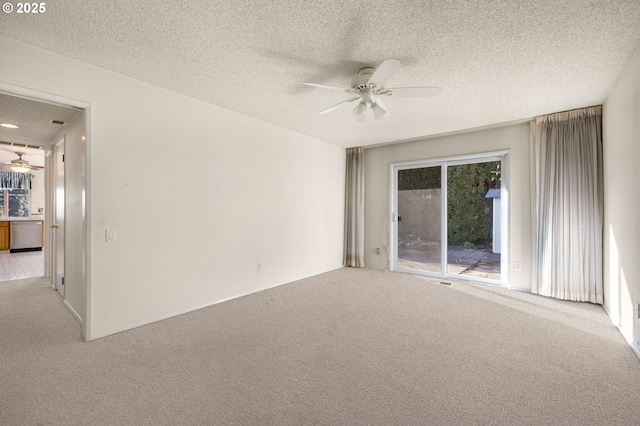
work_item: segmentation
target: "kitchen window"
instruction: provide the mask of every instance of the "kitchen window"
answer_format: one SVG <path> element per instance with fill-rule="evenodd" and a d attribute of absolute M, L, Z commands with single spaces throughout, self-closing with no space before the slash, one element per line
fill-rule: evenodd
<path fill-rule="evenodd" d="M 29 217 L 30 195 L 30 189 L 8 189 L 0 189 L 0 217 Z"/>
<path fill-rule="evenodd" d="M 29 189 L 0 189 L 0 217 L 29 217 Z"/>
<path fill-rule="evenodd" d="M 28 173 L 21 173 L 0 171 L 0 217 L 8 218 L 15 217 L 29 217 L 30 213 L 30 192 L 31 188 L 32 174 Z"/>

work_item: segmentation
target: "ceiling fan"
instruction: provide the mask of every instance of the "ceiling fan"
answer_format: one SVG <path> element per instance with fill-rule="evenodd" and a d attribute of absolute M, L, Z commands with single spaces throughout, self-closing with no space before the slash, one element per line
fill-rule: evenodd
<path fill-rule="evenodd" d="M 352 102 L 359 101 L 353 110 L 353 114 L 358 122 L 363 122 L 371 121 L 371 114 L 376 121 L 385 117 L 389 114 L 386 105 L 382 102 L 381 97 L 394 97 L 398 98 L 417 97 L 428 97 L 435 96 L 442 92 L 441 87 L 414 87 L 386 88 L 385 84 L 393 75 L 400 66 L 400 61 L 393 59 L 386 59 L 376 68 L 368 67 L 362 68 L 354 79 L 351 88 L 343 88 L 313 83 L 301 83 L 308 86 L 347 92 L 355 96 L 323 110 L 318 114 L 324 114 L 344 108 Z"/>
<path fill-rule="evenodd" d="M 41 169 L 45 168 L 41 166 L 32 165 L 27 161 L 21 158 L 26 153 L 19 152 L 15 152 L 16 155 L 18 155 L 18 159 L 14 159 L 9 163 L 4 164 L 7 165 L 14 171 L 18 172 L 23 173 L 27 172 L 32 169 Z"/>

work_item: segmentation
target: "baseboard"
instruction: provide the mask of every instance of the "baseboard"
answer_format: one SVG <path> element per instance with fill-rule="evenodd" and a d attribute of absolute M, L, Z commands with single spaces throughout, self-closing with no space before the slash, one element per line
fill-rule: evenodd
<path fill-rule="evenodd" d="M 609 317 L 613 325 L 618 329 L 620 333 L 636 355 L 640 360 L 640 347 L 632 340 L 627 339 L 622 331 L 621 326 L 618 319 L 614 318 L 610 310 L 603 304 L 602 307 L 605 312 Z"/>
<path fill-rule="evenodd" d="M 512 287 L 506 289 L 511 290 L 526 293 L 531 293 L 531 289 L 530 288 Z"/>
<path fill-rule="evenodd" d="M 129 324 L 125 328 L 111 329 L 98 334 L 94 333 L 89 341 L 95 340 L 147 325 L 160 321 L 168 319 L 182 315 L 219 304 L 277 287 L 295 282 L 340 269 L 345 268 L 345 266 L 341 265 L 325 271 L 295 279 L 291 281 L 282 282 L 250 292 L 240 294 L 189 308 L 175 311 L 140 321 L 135 323 Z"/>
<path fill-rule="evenodd" d="M 640 360 L 640 348 L 638 345 L 637 346 L 633 340 L 629 340 L 625 338 L 625 339 L 633 351 Z M 620 331 L 620 327 L 617 327 L 619 331 Z"/>
<path fill-rule="evenodd" d="M 640 359 L 640 347 L 639 347 L 633 342 L 629 342 L 632 349 L 638 358 Z"/>
<path fill-rule="evenodd" d="M 66 307 L 67 307 L 74 317 L 78 320 L 81 325 L 83 324 L 83 320 L 81 317 L 70 304 L 69 304 L 67 300 L 64 300 L 63 302 Z"/>
<path fill-rule="evenodd" d="M 606 314 L 608 315 L 613 325 L 617 327 L 620 331 L 620 325 L 618 321 L 618 320 L 613 317 L 611 312 L 605 304 L 601 305 Z"/>

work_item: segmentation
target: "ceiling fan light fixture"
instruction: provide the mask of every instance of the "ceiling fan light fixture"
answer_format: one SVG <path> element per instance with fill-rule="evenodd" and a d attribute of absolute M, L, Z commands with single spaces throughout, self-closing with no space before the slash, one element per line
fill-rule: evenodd
<path fill-rule="evenodd" d="M 353 114 L 357 121 L 363 123 L 367 120 L 365 116 L 367 109 L 367 104 L 364 102 L 360 102 L 353 110 Z"/>
<path fill-rule="evenodd" d="M 353 113 L 356 117 L 364 115 L 367 109 L 367 106 L 365 102 L 361 102 L 353 109 Z"/>
<path fill-rule="evenodd" d="M 371 110 L 372 110 L 376 120 L 382 119 L 386 117 L 388 115 L 388 111 L 376 103 L 373 103 Z"/>
<path fill-rule="evenodd" d="M 20 173 L 25 173 L 29 171 L 30 169 L 29 165 L 20 163 L 21 164 L 16 164 L 12 162 L 12 165 L 9 167 L 14 171 Z"/>
<path fill-rule="evenodd" d="M 362 115 L 360 116 L 356 116 L 356 121 L 360 123 L 367 123 L 368 121 L 366 115 Z"/>
<path fill-rule="evenodd" d="M 442 92 L 441 88 L 432 86 L 416 87 L 386 88 L 386 84 L 400 66 L 400 62 L 395 59 L 386 59 L 377 68 L 367 67 L 363 68 L 358 72 L 358 76 L 353 80 L 351 88 L 343 88 L 313 83 L 302 83 L 308 86 L 345 92 L 355 96 L 323 110 L 318 114 L 325 114 L 342 108 L 352 102 L 360 100 L 352 112 L 357 121 L 363 123 L 383 119 L 390 113 L 380 98 L 383 97 L 408 98 L 435 96 Z M 371 109 L 371 113 L 366 112 Z"/>
<path fill-rule="evenodd" d="M 11 161 L 11 165 L 10 168 L 14 171 L 20 173 L 24 173 L 28 172 L 31 168 L 31 167 L 27 161 L 22 159 L 22 155 L 24 155 L 24 153 L 18 152 L 15 153 L 19 156 L 19 158 Z"/>

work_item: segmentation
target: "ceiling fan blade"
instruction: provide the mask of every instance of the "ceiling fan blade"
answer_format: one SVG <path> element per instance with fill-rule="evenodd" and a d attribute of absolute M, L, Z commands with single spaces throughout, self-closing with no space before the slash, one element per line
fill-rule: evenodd
<path fill-rule="evenodd" d="M 400 62 L 395 59 L 387 59 L 380 65 L 369 79 L 367 85 L 375 84 L 378 88 L 382 88 L 385 84 L 397 70 L 400 66 Z"/>
<path fill-rule="evenodd" d="M 384 118 L 388 115 L 388 110 L 386 106 L 380 99 L 376 98 L 373 100 L 375 101 L 371 108 L 374 114 L 376 120 L 378 120 Z"/>
<path fill-rule="evenodd" d="M 323 110 L 318 113 L 321 114 L 325 114 L 339 109 L 348 105 L 348 103 L 352 102 L 356 100 L 360 99 L 359 95 L 358 97 L 354 97 L 346 100 L 330 107 Z"/>
<path fill-rule="evenodd" d="M 443 91 L 441 87 L 408 87 L 404 88 L 387 88 L 391 92 L 389 96 L 398 97 L 428 97 L 435 96 L 439 94 Z"/>
<path fill-rule="evenodd" d="M 331 86 L 313 83 L 301 83 L 304 85 L 313 87 L 326 89 L 340 91 L 344 92 L 348 92 L 352 90 L 350 89 L 342 88 L 334 86 Z"/>

